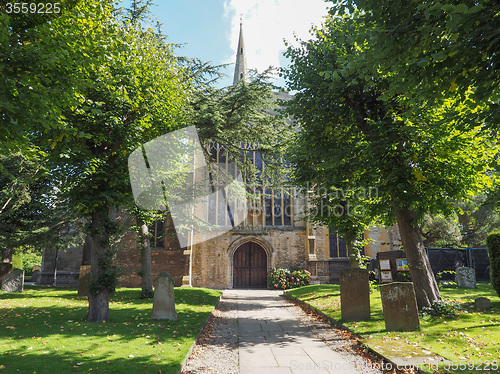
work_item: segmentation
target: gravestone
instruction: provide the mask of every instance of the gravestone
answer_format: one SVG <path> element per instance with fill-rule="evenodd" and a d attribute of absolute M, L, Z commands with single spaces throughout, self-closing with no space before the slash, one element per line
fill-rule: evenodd
<path fill-rule="evenodd" d="M 485 310 L 491 307 L 491 300 L 485 297 L 480 297 L 475 299 L 475 308 L 479 310 Z"/>
<path fill-rule="evenodd" d="M 90 293 L 90 283 L 91 281 L 90 276 L 91 266 L 89 265 L 82 265 L 81 267 L 80 265 L 80 270 L 78 282 L 78 296 L 84 296 L 88 297 Z"/>
<path fill-rule="evenodd" d="M 168 272 L 162 272 L 154 282 L 154 288 L 153 307 L 151 319 L 156 320 L 177 320 L 177 315 L 175 307 L 174 284 L 174 280 Z"/>
<path fill-rule="evenodd" d="M 455 280 L 459 288 L 476 288 L 476 282 L 475 269 L 466 267 L 460 267 L 456 269 L 456 273 Z"/>
<path fill-rule="evenodd" d="M 38 281 L 39 273 L 40 275 L 40 270 L 35 270 L 32 272 L 31 281 L 36 283 Z"/>
<path fill-rule="evenodd" d="M 8 274 L 12 269 L 12 264 L 10 263 L 0 263 L 0 279 L 4 276 Z"/>
<path fill-rule="evenodd" d="M 345 321 L 362 321 L 370 319 L 370 302 L 369 279 L 369 274 L 367 270 L 363 269 L 347 269 L 340 272 L 340 284 L 341 306 L 341 318 Z"/>
<path fill-rule="evenodd" d="M 395 282 L 379 286 L 381 295 L 386 331 L 414 331 L 420 329 L 418 310 L 413 283 L 409 282 Z"/>
<path fill-rule="evenodd" d="M 1 290 L 7 292 L 23 292 L 24 286 L 24 270 L 18 269 L 13 269 L 10 273 L 1 278 L 0 283 L 1 281 Z"/>

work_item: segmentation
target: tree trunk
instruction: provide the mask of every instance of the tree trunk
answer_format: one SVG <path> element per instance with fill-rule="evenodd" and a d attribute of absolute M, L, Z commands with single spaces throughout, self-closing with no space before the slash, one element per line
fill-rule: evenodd
<path fill-rule="evenodd" d="M 110 276 L 116 276 L 112 269 L 112 260 L 113 254 L 108 244 L 109 243 L 108 216 L 107 210 L 104 209 L 93 212 L 90 227 L 89 241 L 91 250 L 91 283 L 89 297 L 89 309 L 87 318 L 87 322 L 109 322 L 109 297 L 114 290 L 114 283 Z"/>
<path fill-rule="evenodd" d="M 1 255 L 3 264 L 4 263 L 12 263 L 12 261 L 13 247 L 10 246 L 4 247 L 1 249 L 2 255 Z"/>
<path fill-rule="evenodd" d="M 141 275 L 142 279 L 141 284 L 142 289 L 141 294 L 141 298 L 151 298 L 153 295 L 152 274 L 151 251 L 149 230 L 147 224 L 143 221 L 141 221 L 140 231 L 141 249 Z"/>
<path fill-rule="evenodd" d="M 426 253 L 419 227 L 416 225 L 415 216 L 413 212 L 407 208 L 401 209 L 394 208 L 403 246 L 407 259 L 411 277 L 414 286 L 418 307 L 420 309 L 426 306 L 431 306 L 435 300 L 441 300 L 441 296 Z"/>

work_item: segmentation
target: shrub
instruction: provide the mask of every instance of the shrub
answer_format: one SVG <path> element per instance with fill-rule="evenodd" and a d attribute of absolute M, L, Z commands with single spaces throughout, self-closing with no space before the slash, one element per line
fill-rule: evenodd
<path fill-rule="evenodd" d="M 19 253 L 14 253 L 12 256 L 12 268 L 15 269 L 23 269 L 23 253 L 21 252 Z"/>
<path fill-rule="evenodd" d="M 496 292 L 500 297 L 500 230 L 489 233 L 487 237 L 487 242 L 490 264 L 490 275 L 491 283 Z"/>
<path fill-rule="evenodd" d="M 310 273 L 305 270 L 297 270 L 281 269 L 273 268 L 269 273 L 267 278 L 269 287 L 273 289 L 287 289 L 300 287 L 305 286 L 310 284 Z"/>
<path fill-rule="evenodd" d="M 440 300 L 435 300 L 431 307 L 423 307 L 420 313 L 423 315 L 429 315 L 435 317 L 439 317 L 456 318 L 458 317 L 457 312 L 460 308 L 458 304 L 451 302 L 447 302 Z"/>
<path fill-rule="evenodd" d="M 42 255 L 33 248 L 28 246 L 22 247 L 15 248 L 12 258 L 13 268 L 21 269 L 25 271 L 25 276 L 29 276 L 33 274 L 32 273 L 33 266 L 37 265 L 41 265 L 42 261 Z"/>

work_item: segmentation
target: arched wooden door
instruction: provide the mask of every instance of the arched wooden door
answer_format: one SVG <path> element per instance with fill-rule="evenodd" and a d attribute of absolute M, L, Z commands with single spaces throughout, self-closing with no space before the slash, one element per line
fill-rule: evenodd
<path fill-rule="evenodd" d="M 256 243 L 252 242 L 247 242 L 240 246 L 235 252 L 233 262 L 233 288 L 266 288 L 267 284 L 267 257 L 266 253 L 262 247 Z"/>

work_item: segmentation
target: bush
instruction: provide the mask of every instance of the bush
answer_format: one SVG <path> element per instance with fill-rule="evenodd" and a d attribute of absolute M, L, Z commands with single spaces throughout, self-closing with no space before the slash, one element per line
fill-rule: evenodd
<path fill-rule="evenodd" d="M 491 283 L 496 292 L 500 297 L 500 230 L 490 233 L 487 237 L 487 242 L 490 264 L 490 275 Z"/>
<path fill-rule="evenodd" d="M 310 284 L 310 273 L 305 270 L 299 270 L 279 269 L 273 268 L 269 273 L 267 278 L 269 287 L 273 289 L 287 289 L 300 287 L 305 286 Z"/>
<path fill-rule="evenodd" d="M 429 315 L 435 317 L 439 317 L 456 318 L 458 317 L 457 312 L 460 308 L 458 304 L 450 302 L 446 302 L 441 300 L 435 300 L 431 307 L 423 307 L 420 313 L 423 315 Z"/>
<path fill-rule="evenodd" d="M 42 261 L 42 255 L 32 248 L 28 247 L 24 247 L 15 249 L 12 257 L 13 267 L 14 268 L 20 269 L 25 271 L 25 276 L 30 276 L 32 273 L 33 266 L 37 265 L 41 265 Z"/>

